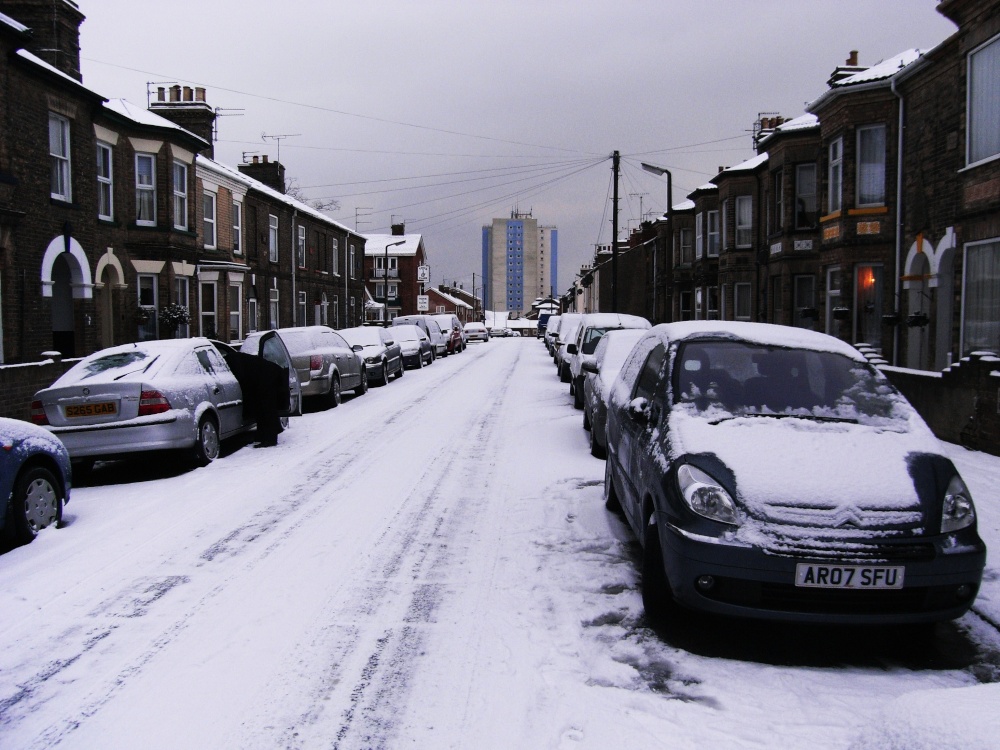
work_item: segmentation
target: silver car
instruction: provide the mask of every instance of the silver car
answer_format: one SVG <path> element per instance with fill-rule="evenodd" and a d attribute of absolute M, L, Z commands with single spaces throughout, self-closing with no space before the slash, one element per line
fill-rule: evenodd
<path fill-rule="evenodd" d="M 144 451 L 174 449 L 190 450 L 196 463 L 204 465 L 218 457 L 221 441 L 245 431 L 254 425 L 243 417 L 243 395 L 239 384 L 216 347 L 206 338 L 190 338 L 135 343 L 105 349 L 85 357 L 49 387 L 36 393 L 31 409 L 33 421 L 61 438 L 72 460 L 86 464 L 97 458 Z"/>
<path fill-rule="evenodd" d="M 627 328 L 607 332 L 598 343 L 593 356 L 582 363 L 582 371 L 584 375 L 583 387 L 576 391 L 583 394 L 583 428 L 589 431 L 591 454 L 598 458 L 605 458 L 607 445 L 606 432 L 607 409 L 612 385 L 633 347 L 646 333 L 647 329 L 637 328 Z"/>
<path fill-rule="evenodd" d="M 584 316 L 577 330 L 575 339 L 566 346 L 566 357 L 570 373 L 570 392 L 574 397 L 574 407 L 582 410 L 584 403 L 583 385 L 584 377 L 582 366 L 585 361 L 591 360 L 602 337 L 608 332 L 619 329 L 650 329 L 652 324 L 645 318 L 632 315 L 612 313 L 592 313 Z"/>
<path fill-rule="evenodd" d="M 362 396 L 368 389 L 367 373 L 362 360 L 342 336 L 332 329 L 325 326 L 278 328 L 276 332 L 290 353 L 304 398 L 314 397 L 321 400 L 330 408 L 340 404 L 343 390 L 351 390 Z M 241 346 L 241 351 L 256 352 L 258 345 L 258 340 L 269 332 L 265 331 L 250 334 Z"/>

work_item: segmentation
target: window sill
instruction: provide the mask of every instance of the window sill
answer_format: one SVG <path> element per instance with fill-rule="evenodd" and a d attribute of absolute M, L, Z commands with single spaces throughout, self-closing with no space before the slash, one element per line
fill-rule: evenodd
<path fill-rule="evenodd" d="M 876 215 L 887 214 L 889 210 L 887 206 L 881 205 L 883 206 L 861 207 L 848 210 L 848 216 Z"/>
<path fill-rule="evenodd" d="M 820 217 L 819 221 L 821 225 L 822 224 L 841 218 L 842 214 L 842 210 L 838 210 L 828 214 L 824 216 Z"/>
<path fill-rule="evenodd" d="M 970 171 L 982 166 L 1000 161 L 1000 153 L 994 155 L 968 165 L 958 170 L 957 173 L 960 174 Z"/>

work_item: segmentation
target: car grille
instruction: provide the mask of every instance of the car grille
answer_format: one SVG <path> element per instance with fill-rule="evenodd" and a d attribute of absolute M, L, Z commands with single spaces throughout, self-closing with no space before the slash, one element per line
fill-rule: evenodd
<path fill-rule="evenodd" d="M 829 507 L 770 503 L 764 506 L 762 521 L 766 527 L 765 540 L 761 547 L 765 553 L 787 557 L 808 558 L 841 562 L 883 562 L 929 560 L 935 556 L 934 545 L 915 539 L 923 533 L 923 515 L 919 508 L 886 508 L 868 505 Z"/>

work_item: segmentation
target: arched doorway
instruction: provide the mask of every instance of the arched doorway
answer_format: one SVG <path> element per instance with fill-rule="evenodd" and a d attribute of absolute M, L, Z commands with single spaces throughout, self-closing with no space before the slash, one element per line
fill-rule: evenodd
<path fill-rule="evenodd" d="M 116 344 L 116 310 L 120 307 L 122 292 L 125 288 L 124 273 L 121 265 L 112 248 L 108 248 L 106 254 L 102 256 L 98 262 L 95 270 L 97 297 L 96 301 L 100 335 L 99 348 L 107 348 Z"/>
<path fill-rule="evenodd" d="M 61 254 L 55 260 L 52 267 L 52 334 L 53 348 L 61 353 L 65 357 L 76 357 L 76 343 L 75 320 L 72 287 L 72 274 L 68 260 Z"/>
<path fill-rule="evenodd" d="M 905 325 L 911 318 L 920 318 L 929 321 L 931 309 L 928 281 L 930 274 L 929 264 L 925 254 L 921 253 L 914 258 L 904 282 L 906 297 L 906 320 L 902 321 Z M 921 325 L 906 325 L 906 367 L 914 369 L 929 369 L 929 325 L 925 323 Z"/>

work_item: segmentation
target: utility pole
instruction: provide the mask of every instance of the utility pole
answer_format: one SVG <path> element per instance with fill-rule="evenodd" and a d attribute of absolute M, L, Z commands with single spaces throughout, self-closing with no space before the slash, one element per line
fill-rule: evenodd
<path fill-rule="evenodd" d="M 613 201 L 612 224 L 612 278 L 611 283 L 612 301 L 612 313 L 618 313 L 618 303 L 618 223 L 619 195 L 620 153 L 616 149 L 613 153 Z"/>

